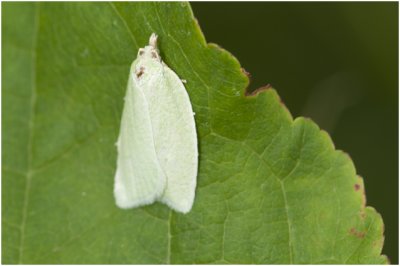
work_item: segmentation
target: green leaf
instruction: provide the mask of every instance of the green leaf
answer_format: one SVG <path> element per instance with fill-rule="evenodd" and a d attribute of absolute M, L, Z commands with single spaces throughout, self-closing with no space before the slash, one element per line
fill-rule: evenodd
<path fill-rule="evenodd" d="M 3 3 L 3 60 L 2 125 L 3 129 L 2 230 L 3 263 L 113 263 L 298 263 L 387 263 L 386 257 L 380 254 L 383 243 L 383 224 L 378 212 L 365 205 L 363 180 L 357 176 L 351 159 L 343 152 L 335 150 L 330 137 L 311 121 L 303 118 L 293 119 L 280 100 L 275 90 L 270 88 L 261 89 L 250 95 L 244 92 L 249 80 L 233 56 L 214 44 L 207 44 L 187 3 Z M 187 80 L 187 87 L 194 109 L 199 138 L 200 158 L 197 193 L 193 210 L 187 215 L 178 214 L 161 204 L 128 210 L 117 209 L 112 192 L 116 160 L 116 143 L 130 63 L 135 59 L 138 48 L 146 45 L 152 31 L 158 34 L 162 59 L 183 79 Z"/>

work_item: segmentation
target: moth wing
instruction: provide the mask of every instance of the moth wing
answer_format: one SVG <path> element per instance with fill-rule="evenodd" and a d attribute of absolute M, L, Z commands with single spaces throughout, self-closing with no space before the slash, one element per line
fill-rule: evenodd
<path fill-rule="evenodd" d="M 165 188 L 166 180 L 157 158 L 154 141 L 148 104 L 143 93 L 143 88 L 133 81 L 135 75 L 132 71 L 132 66 L 125 98 L 125 102 L 121 122 L 120 133 L 117 144 L 118 155 L 117 162 L 117 169 L 115 177 L 114 192 L 117 206 L 121 208 L 130 208 L 152 203 L 161 196 Z"/>
<path fill-rule="evenodd" d="M 153 75 L 157 81 L 152 89 L 144 91 L 149 104 L 149 109 L 152 122 L 156 151 L 160 164 L 163 169 L 166 176 L 166 187 L 164 193 L 159 200 L 175 210 L 184 213 L 188 212 L 192 207 L 195 195 L 196 181 L 198 166 L 198 158 L 197 137 L 193 112 L 190 100 L 186 90 L 180 78 L 167 66 L 163 64 L 159 75 L 163 77 L 158 79 L 156 74 Z"/>

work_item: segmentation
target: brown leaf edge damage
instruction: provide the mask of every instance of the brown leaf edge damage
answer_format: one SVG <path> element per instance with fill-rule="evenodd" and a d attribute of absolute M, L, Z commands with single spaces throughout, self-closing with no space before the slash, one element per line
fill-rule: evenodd
<path fill-rule="evenodd" d="M 243 93 L 244 97 L 250 99 L 254 99 L 258 97 L 258 96 L 271 90 L 275 92 L 275 94 L 280 102 L 283 109 L 285 109 L 288 115 L 291 119 L 293 123 L 297 123 L 301 122 L 306 123 L 311 123 L 316 126 L 319 130 L 321 135 L 324 135 L 328 139 L 334 150 L 345 154 L 352 165 L 355 169 L 354 163 L 350 156 L 346 153 L 344 151 L 338 150 L 337 151 L 335 147 L 331 137 L 327 131 L 320 129 L 318 125 L 310 118 L 298 117 L 294 120 L 289 110 L 283 102 L 272 86 L 268 84 L 257 89 L 251 92 L 249 91 L 249 87 L 251 80 L 251 74 L 244 69 L 240 64 L 237 58 L 228 51 L 222 48 L 221 46 L 214 43 L 207 43 L 198 21 L 194 16 L 193 12 L 191 8 L 189 8 L 191 14 L 193 19 L 193 24 L 199 38 L 198 40 L 200 44 L 204 46 L 208 49 L 217 49 L 221 55 L 225 56 L 229 56 L 234 62 L 238 72 L 242 74 L 247 81 L 243 89 Z M 356 175 L 353 177 L 357 180 L 354 184 L 352 188 L 354 193 L 362 193 L 362 199 L 360 215 L 361 219 L 365 220 L 366 216 L 366 209 L 372 209 L 380 218 L 382 220 L 381 215 L 372 207 L 367 207 L 366 202 L 365 191 L 362 176 Z M 384 225 L 382 221 L 382 229 L 381 228 L 382 235 L 378 242 L 382 242 L 380 250 L 380 255 L 388 265 L 390 262 L 387 256 L 383 254 L 381 254 L 383 246 L 384 234 Z M 349 228 L 349 232 L 354 233 L 354 229 Z M 361 236 L 360 233 L 356 235 Z"/>
<path fill-rule="evenodd" d="M 252 79 L 252 75 L 242 67 L 240 69 L 243 74 L 248 77 L 248 82 L 247 86 L 244 91 L 244 95 L 248 97 L 251 96 L 257 96 L 258 94 L 264 92 L 262 91 L 267 91 L 267 90 L 272 88 L 273 87 L 269 84 L 262 86 L 258 88 L 253 91 L 250 91 L 249 89 Z"/>

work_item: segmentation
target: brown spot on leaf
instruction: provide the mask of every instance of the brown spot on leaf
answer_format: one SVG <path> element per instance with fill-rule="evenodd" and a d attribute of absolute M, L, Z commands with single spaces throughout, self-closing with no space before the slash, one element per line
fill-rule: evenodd
<path fill-rule="evenodd" d="M 364 238 L 365 236 L 365 232 L 363 232 L 357 231 L 354 227 L 350 229 L 350 234 L 356 236 L 358 238 Z"/>
<path fill-rule="evenodd" d="M 366 205 L 366 199 L 365 190 L 363 186 L 363 180 L 361 176 L 357 176 L 359 179 L 358 183 L 357 182 L 354 186 L 354 188 L 357 193 L 358 190 L 361 194 L 362 198 L 362 205 L 364 209 Z M 358 184 L 358 189 L 357 190 L 357 186 Z"/>

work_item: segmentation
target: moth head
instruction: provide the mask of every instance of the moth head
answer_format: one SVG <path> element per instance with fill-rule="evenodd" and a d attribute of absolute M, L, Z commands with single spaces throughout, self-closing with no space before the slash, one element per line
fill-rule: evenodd
<path fill-rule="evenodd" d="M 155 59 L 159 61 L 161 61 L 161 59 L 159 55 L 159 52 L 157 48 L 157 40 L 158 36 L 154 33 L 150 36 L 149 45 L 139 49 L 138 53 L 138 57 L 145 57 Z"/>

